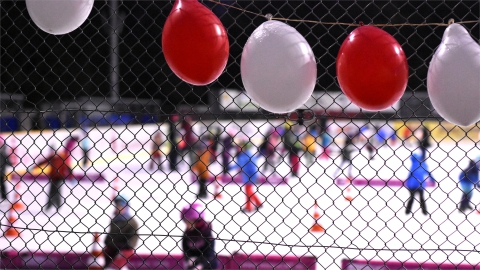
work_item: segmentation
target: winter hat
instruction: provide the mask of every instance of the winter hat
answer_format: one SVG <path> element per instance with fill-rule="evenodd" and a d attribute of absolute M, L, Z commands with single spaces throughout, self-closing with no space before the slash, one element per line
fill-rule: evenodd
<path fill-rule="evenodd" d="M 188 205 L 182 209 L 181 214 L 181 218 L 185 220 L 195 221 L 199 219 L 203 219 L 204 217 L 204 215 L 201 204 L 197 203 L 192 203 L 194 204 Z"/>
<path fill-rule="evenodd" d="M 121 195 L 117 195 L 114 199 L 115 204 L 116 204 L 121 207 L 125 207 L 128 206 L 128 200 L 125 196 Z"/>

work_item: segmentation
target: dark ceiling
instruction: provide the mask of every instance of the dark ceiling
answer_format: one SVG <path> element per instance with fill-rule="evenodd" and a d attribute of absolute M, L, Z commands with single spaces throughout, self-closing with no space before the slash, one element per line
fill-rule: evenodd
<path fill-rule="evenodd" d="M 108 79 L 112 70 L 108 60 L 112 50 L 108 37 L 113 29 L 109 24 L 112 2 L 106 1 L 96 1 L 88 20 L 78 29 L 71 33 L 61 36 L 50 35 L 38 29 L 30 19 L 24 1 L 1 1 L 1 61 L 1 93 L 21 93 L 27 97 L 26 107 L 33 107 L 42 102 L 67 101 L 84 96 L 107 97 L 112 89 Z M 207 87 L 194 87 L 183 82 L 174 75 L 166 65 L 161 46 L 162 28 L 174 1 L 120 1 L 118 12 L 124 15 L 123 28 L 120 33 L 119 51 L 120 55 L 120 81 L 119 88 L 121 97 L 156 99 L 164 101 L 166 111 L 171 110 L 178 104 L 192 104 L 207 103 L 207 91 L 212 88 L 242 88 L 239 63 L 243 46 L 249 36 L 266 19 L 206 1 L 203 2 L 218 15 L 229 33 L 230 47 L 230 57 L 225 72 L 218 80 Z M 456 21 L 479 20 L 480 10 L 479 1 L 269 1 L 221 1 L 261 14 L 271 13 L 277 17 L 333 22 L 376 24 L 391 23 L 442 23 L 453 17 Z M 383 28 L 398 40 L 407 55 L 410 68 L 408 90 L 425 91 L 428 65 L 435 48 L 439 45 L 445 26 L 403 26 Z M 318 63 L 318 78 L 316 91 L 339 89 L 335 75 L 335 60 L 341 44 L 354 27 L 308 23 L 288 22 L 304 36 L 312 47 Z M 478 23 L 465 25 L 477 42 L 480 32 Z"/>

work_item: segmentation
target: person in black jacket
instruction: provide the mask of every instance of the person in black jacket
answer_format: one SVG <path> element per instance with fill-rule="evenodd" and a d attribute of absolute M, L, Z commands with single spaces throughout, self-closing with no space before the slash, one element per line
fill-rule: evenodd
<path fill-rule="evenodd" d="M 3 143 L 0 147 L 0 182 L 1 196 L 2 200 L 7 199 L 7 195 L 5 183 L 6 179 L 6 175 L 5 170 L 6 172 L 6 166 L 11 166 L 8 156 L 6 152 L 6 145 Z"/>
<path fill-rule="evenodd" d="M 291 123 L 287 123 L 285 127 L 286 127 L 285 133 L 283 134 L 282 139 L 285 149 L 288 152 L 292 174 L 295 178 L 299 176 L 300 162 L 300 158 L 301 144 L 299 140 L 298 136 L 292 129 L 294 128 L 289 124 Z"/>
<path fill-rule="evenodd" d="M 347 178 L 351 180 L 352 178 L 352 169 L 353 167 L 352 162 L 353 156 L 352 158 L 352 153 L 355 149 L 354 140 L 358 135 L 358 133 L 354 134 L 355 133 L 350 133 L 346 135 L 345 145 L 341 149 L 340 164 L 334 174 L 334 178 L 332 179 L 337 179 L 338 177 L 348 169 L 348 173 L 346 174 Z M 346 164 L 346 167 L 344 167 L 344 164 Z"/>
<path fill-rule="evenodd" d="M 261 154 L 265 159 L 263 167 L 263 171 L 267 171 L 268 167 L 271 167 L 275 172 L 275 166 L 276 164 L 274 160 L 275 156 L 275 146 L 279 143 L 271 142 L 277 139 L 275 138 L 279 137 L 278 131 L 277 133 L 274 128 L 270 128 L 272 129 L 268 130 L 264 137 L 264 139 L 262 143 L 261 143 L 259 147 L 259 151 Z"/>
<path fill-rule="evenodd" d="M 233 149 L 234 143 L 233 139 L 234 135 L 234 131 L 228 131 L 224 137 L 223 138 L 221 143 L 223 147 L 223 150 L 221 156 L 222 156 L 222 160 L 223 174 L 227 174 L 230 161 L 235 154 L 231 153 L 231 149 Z"/>
<path fill-rule="evenodd" d="M 119 195 L 114 199 L 115 207 L 115 215 L 111 221 L 109 228 L 109 232 L 106 237 L 105 242 L 104 254 L 105 256 L 105 264 L 104 268 L 108 267 L 115 259 L 116 256 L 121 253 L 121 262 L 116 263 L 118 268 L 122 268 L 127 263 L 128 257 L 132 256 L 138 240 L 138 224 L 130 213 L 128 203 L 124 196 Z"/>
<path fill-rule="evenodd" d="M 422 125 L 421 127 L 422 137 L 419 143 L 419 147 L 421 151 L 421 155 L 426 158 L 428 158 L 429 157 L 429 153 L 427 156 L 427 150 L 431 145 L 430 136 L 430 132 L 426 127 Z"/>
<path fill-rule="evenodd" d="M 170 152 L 167 154 L 167 158 L 169 162 L 170 166 L 170 169 L 173 171 L 177 169 L 179 153 L 178 143 L 179 137 L 179 133 L 177 128 L 179 115 L 172 115 L 172 116 L 167 122 L 169 132 L 168 135 L 168 141 L 170 142 L 171 146 Z"/>
<path fill-rule="evenodd" d="M 182 242 L 182 247 L 184 254 L 184 258 L 188 269 L 200 269 L 204 270 L 209 269 L 217 269 L 217 256 L 215 252 L 215 242 L 212 233 L 212 228 L 211 223 L 206 222 L 200 204 L 195 203 L 185 207 L 181 212 L 181 217 L 186 225 L 186 229 L 183 235 Z"/>

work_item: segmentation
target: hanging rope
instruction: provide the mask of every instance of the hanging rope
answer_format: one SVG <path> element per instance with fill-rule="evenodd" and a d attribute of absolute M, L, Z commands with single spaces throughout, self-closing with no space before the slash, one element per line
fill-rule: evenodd
<path fill-rule="evenodd" d="M 298 19 L 293 19 L 278 17 L 273 17 L 269 14 L 262 15 L 264 14 L 257 13 L 241 8 L 228 4 L 223 3 L 218 0 L 205 0 L 210 2 L 230 8 L 241 11 L 245 13 L 252 14 L 258 17 L 262 17 L 268 20 L 274 20 L 290 22 L 309 23 L 317 24 L 322 25 L 333 25 L 350 26 L 357 27 L 364 25 L 361 22 L 357 23 L 328 22 L 321 21 Z M 449 19 L 449 23 L 410 23 L 388 24 L 368 24 L 370 25 L 380 27 L 394 27 L 413 26 L 417 27 L 426 26 L 447 26 L 453 23 L 453 19 Z M 470 20 L 466 21 L 455 22 L 458 24 L 464 24 L 479 23 L 480 21 L 476 20 Z"/>

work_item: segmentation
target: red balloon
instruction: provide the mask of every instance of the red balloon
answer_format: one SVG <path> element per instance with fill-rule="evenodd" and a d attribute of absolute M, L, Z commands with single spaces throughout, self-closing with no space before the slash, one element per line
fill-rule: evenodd
<path fill-rule="evenodd" d="M 196 0 L 176 0 L 172 10 L 166 21 L 163 31 L 162 38 L 162 44 L 163 50 L 167 63 L 172 70 L 178 77 L 187 82 L 194 85 L 205 85 L 211 83 L 219 77 L 225 68 L 229 54 L 229 43 L 227 34 L 224 27 L 216 15 Z"/>
<path fill-rule="evenodd" d="M 343 43 L 338 54 L 336 64 L 337 75 L 340 86 L 345 95 L 356 105 L 366 110 L 377 111 L 385 109 L 391 106 L 401 98 L 406 88 L 408 80 L 408 63 L 404 52 L 402 48 L 395 38 L 383 30 L 373 26 L 361 26 L 351 32 Z"/>

